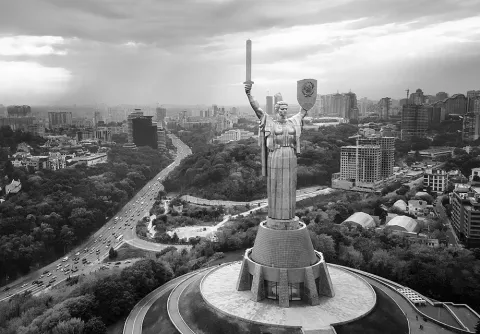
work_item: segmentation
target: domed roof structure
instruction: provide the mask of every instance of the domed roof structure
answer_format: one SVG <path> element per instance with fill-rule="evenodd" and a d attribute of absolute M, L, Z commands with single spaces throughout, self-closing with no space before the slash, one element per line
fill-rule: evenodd
<path fill-rule="evenodd" d="M 407 209 L 407 203 L 405 201 L 401 200 L 397 200 L 393 205 L 393 207 L 395 207 L 401 209 L 402 211 L 406 211 Z"/>
<path fill-rule="evenodd" d="M 420 230 L 420 226 L 419 225 L 415 220 L 410 217 L 406 216 L 396 216 L 386 224 L 385 228 L 386 228 L 403 232 L 410 232 L 415 233 L 419 231 Z"/>
<path fill-rule="evenodd" d="M 376 225 L 374 219 L 370 215 L 363 212 L 355 212 L 343 222 L 342 221 L 342 225 L 353 224 L 359 225 L 363 228 L 374 228 Z"/>

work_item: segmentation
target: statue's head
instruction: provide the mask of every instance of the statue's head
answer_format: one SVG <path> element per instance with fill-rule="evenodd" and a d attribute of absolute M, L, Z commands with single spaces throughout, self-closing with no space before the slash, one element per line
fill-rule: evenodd
<path fill-rule="evenodd" d="M 283 101 L 280 101 L 276 103 L 274 108 L 275 110 L 275 114 L 281 119 L 285 119 L 287 115 L 288 107 L 288 103 L 287 103 Z"/>

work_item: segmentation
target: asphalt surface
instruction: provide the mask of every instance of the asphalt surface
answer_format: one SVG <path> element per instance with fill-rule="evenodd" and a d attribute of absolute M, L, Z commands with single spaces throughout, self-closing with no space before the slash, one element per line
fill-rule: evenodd
<path fill-rule="evenodd" d="M 178 331 L 183 334 L 196 334 L 186 323 L 180 313 L 179 306 L 179 300 L 181 295 L 186 288 L 192 283 L 204 277 L 207 272 L 197 273 L 181 281 L 172 291 L 169 296 L 167 303 L 167 310 L 170 320 Z"/>
<path fill-rule="evenodd" d="M 153 243 L 137 238 L 135 227 L 137 221 L 148 214 L 159 191 L 163 189 L 162 181 L 178 165 L 183 158 L 191 154 L 190 148 L 173 135 L 169 135 L 177 149 L 177 153 L 174 162 L 160 172 L 150 181 L 113 217 L 101 228 L 92 235 L 83 243 L 69 252 L 64 257 L 1 288 L 0 293 L 0 301 L 6 300 L 17 294 L 28 292 L 35 294 L 39 293 L 55 285 L 71 276 L 86 274 L 98 269 L 99 265 L 108 255 L 110 247 L 117 249 L 125 243 L 147 250 L 158 251 L 170 246 Z M 34 281 L 41 281 L 43 284 L 35 284 Z M 188 246 L 175 246 L 179 248 L 188 247 Z"/>
<path fill-rule="evenodd" d="M 210 200 L 188 195 L 183 195 L 182 199 L 188 202 L 199 205 L 214 206 L 239 206 L 250 205 L 251 207 L 264 205 L 268 203 L 268 198 L 253 201 L 249 202 L 227 201 L 221 200 Z M 296 190 L 297 201 L 310 197 L 318 195 L 327 187 L 323 186 L 314 186 L 300 189 Z"/>
<path fill-rule="evenodd" d="M 131 311 L 125 322 L 123 333 L 138 333 L 138 334 L 142 333 L 142 327 L 144 319 L 149 309 L 158 298 L 162 297 L 165 293 L 178 284 L 186 278 L 197 274 L 197 272 L 192 272 L 185 275 L 175 278 L 153 291 L 145 297 L 138 303 L 135 306 Z"/>
<path fill-rule="evenodd" d="M 446 214 L 444 206 L 442 204 L 442 200 L 443 196 L 438 196 L 436 200 L 435 209 L 436 212 L 440 218 L 444 220 L 447 224 L 447 228 L 448 228 L 446 233 L 448 240 L 448 242 L 449 246 L 456 247 L 460 246 L 460 245 L 456 236 L 453 230 L 453 228 L 450 220 Z"/>

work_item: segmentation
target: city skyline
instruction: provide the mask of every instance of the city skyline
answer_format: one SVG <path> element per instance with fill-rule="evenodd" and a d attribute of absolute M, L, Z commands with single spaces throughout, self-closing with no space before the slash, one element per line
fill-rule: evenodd
<path fill-rule="evenodd" d="M 101 103 L 111 104 L 132 103 L 246 105 L 242 83 L 245 79 L 245 39 L 251 39 L 253 44 L 252 79 L 255 83 L 251 93 L 261 102 L 268 92 L 281 92 L 287 102 L 296 106 L 296 80 L 312 77 L 318 80 L 320 94 L 352 91 L 360 98 L 365 96 L 374 101 L 386 96 L 398 99 L 405 97 L 407 88 L 412 92 L 419 88 L 429 95 L 442 91 L 466 94 L 467 90 L 479 88 L 474 79 L 480 75 L 477 59 L 480 55 L 480 18 L 474 15 L 480 12 L 479 1 L 423 1 L 413 4 L 403 1 L 341 1 L 333 3 L 322 1 L 274 1 L 184 0 L 175 2 L 123 0 L 119 2 L 91 1 L 26 0 L 21 2 L 6 2 L 0 18 L 0 104 L 74 104 Z"/>

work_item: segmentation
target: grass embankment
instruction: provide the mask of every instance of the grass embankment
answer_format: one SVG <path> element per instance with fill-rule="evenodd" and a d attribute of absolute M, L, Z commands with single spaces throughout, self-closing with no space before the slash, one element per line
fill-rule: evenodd
<path fill-rule="evenodd" d="M 109 262 L 123 261 L 124 260 L 136 258 L 155 258 L 155 256 L 156 252 L 148 251 L 137 248 L 126 243 L 125 243 L 118 249 L 117 250 L 117 257 L 113 259 L 109 259 L 108 257 L 103 260 L 104 263 Z"/>
<path fill-rule="evenodd" d="M 401 310 L 392 299 L 379 289 L 372 285 L 377 295 L 377 303 L 373 311 L 366 316 L 354 322 L 334 327 L 337 334 L 352 334 L 357 333 L 380 334 L 408 334 L 408 322 Z"/>
<path fill-rule="evenodd" d="M 167 311 L 167 301 L 171 291 L 174 287 L 174 284 L 172 287 L 165 291 L 163 295 L 156 301 L 152 304 L 145 316 L 144 321 L 142 327 L 142 334 L 175 334 L 179 333 L 174 326 L 170 321 Z"/>

